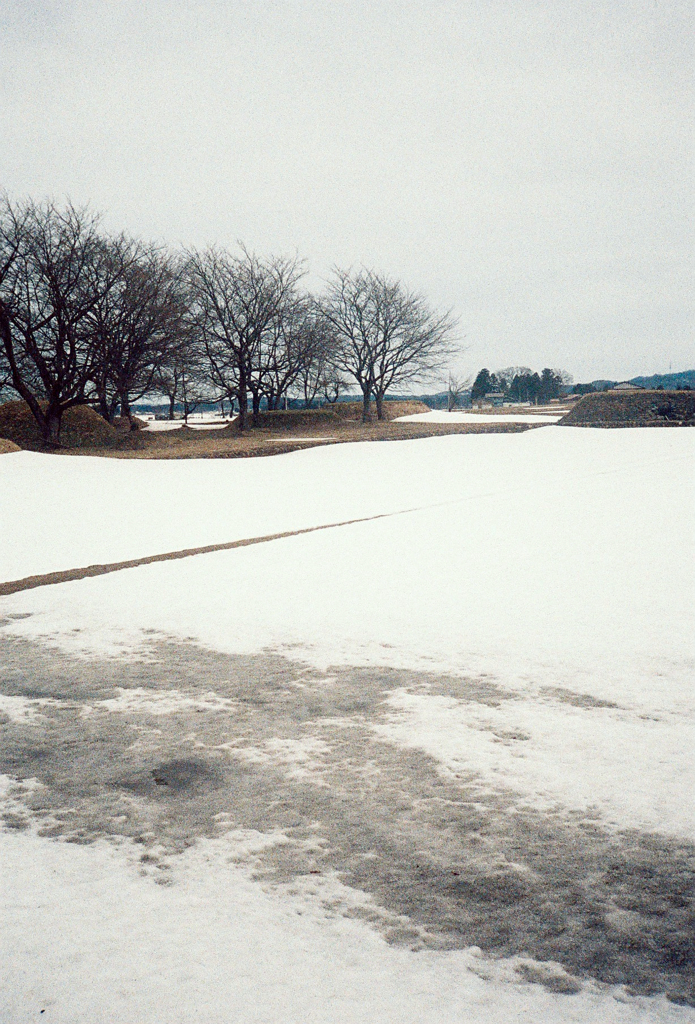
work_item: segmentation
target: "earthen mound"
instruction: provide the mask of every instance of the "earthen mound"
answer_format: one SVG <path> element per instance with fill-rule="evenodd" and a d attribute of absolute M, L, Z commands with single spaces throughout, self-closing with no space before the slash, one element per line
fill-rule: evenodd
<path fill-rule="evenodd" d="M 417 400 L 405 400 L 401 401 L 384 401 L 383 406 L 384 420 L 391 421 L 403 416 L 425 413 L 432 411 L 427 405 Z M 339 402 L 331 406 L 337 416 L 341 419 L 360 421 L 362 417 L 363 405 L 361 401 L 353 402 Z M 376 410 L 375 403 L 371 402 L 371 409 L 372 417 L 376 420 Z"/>
<path fill-rule="evenodd" d="M 687 426 L 695 426 L 695 391 L 640 391 L 610 391 L 584 395 L 560 421 L 560 425 L 603 427 Z"/>
<path fill-rule="evenodd" d="M 60 436 L 60 445 L 67 448 L 81 448 L 104 447 L 112 445 L 117 436 L 115 429 L 89 406 L 74 406 L 63 414 Z M 0 405 L 0 437 L 11 441 L 23 449 L 40 449 L 44 447 L 42 435 L 29 407 L 23 400 L 6 402 Z"/>

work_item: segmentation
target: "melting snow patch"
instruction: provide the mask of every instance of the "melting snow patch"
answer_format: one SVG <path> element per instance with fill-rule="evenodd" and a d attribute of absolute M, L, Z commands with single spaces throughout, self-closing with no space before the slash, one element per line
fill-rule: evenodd
<path fill-rule="evenodd" d="M 218 711 L 233 708 L 235 701 L 221 697 L 211 691 L 198 697 L 185 694 L 176 689 L 161 691 L 138 688 L 128 689 L 118 688 L 120 696 L 98 702 L 94 708 L 127 713 L 144 713 L 158 715 L 168 715 L 183 710 Z"/>
<path fill-rule="evenodd" d="M 518 792 L 540 810 L 556 810 L 560 806 L 602 816 L 605 822 L 619 827 L 646 828 L 691 840 L 695 839 L 695 812 L 692 801 L 683 799 L 683 793 L 695 790 L 695 775 L 688 755 L 693 743 L 692 721 L 675 715 L 664 721 L 610 706 L 575 707 L 564 700 L 548 701 L 546 692 L 540 700 L 528 694 L 493 707 L 472 701 L 467 703 L 448 696 L 413 694 L 401 688 L 390 695 L 387 703 L 394 710 L 388 721 L 373 726 L 374 731 L 389 742 L 426 751 L 448 774 L 479 774 L 483 787 L 491 785 Z"/>
<path fill-rule="evenodd" d="M 277 764 L 286 768 L 286 773 L 289 777 L 305 781 L 310 781 L 317 785 L 326 785 L 317 774 L 323 768 L 323 763 L 318 759 L 321 755 L 330 751 L 330 746 L 320 739 L 309 737 L 305 739 L 281 738 L 275 737 L 265 741 L 263 747 L 249 746 L 238 746 L 234 743 L 222 744 L 219 749 L 229 750 L 235 757 L 257 764 Z"/>
<path fill-rule="evenodd" d="M 4 714 L 9 720 L 17 724 L 26 724 L 41 718 L 40 709 L 51 706 L 60 706 L 68 703 L 73 704 L 73 702 L 65 702 L 50 698 L 31 698 L 20 695 L 8 695 L 0 694 L 0 714 Z"/>

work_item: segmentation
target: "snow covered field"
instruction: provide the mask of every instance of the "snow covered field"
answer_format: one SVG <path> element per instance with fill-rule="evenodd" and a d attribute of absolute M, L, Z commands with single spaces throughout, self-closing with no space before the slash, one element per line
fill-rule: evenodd
<path fill-rule="evenodd" d="M 191 428 L 196 429 L 219 429 L 227 426 L 236 417 L 226 418 L 210 414 L 191 414 L 188 419 L 186 425 Z M 157 420 L 153 418 L 147 420 L 146 426 L 141 428 L 152 432 L 165 431 L 179 429 L 184 426 L 184 420 L 180 419 L 174 420 Z"/>
<path fill-rule="evenodd" d="M 456 411 L 433 410 L 427 413 L 419 413 L 397 418 L 397 422 L 462 423 L 557 423 L 565 413 L 553 414 L 528 412 L 530 413 L 479 413 Z"/>
<path fill-rule="evenodd" d="M 694 430 L 594 430 L 548 427 L 516 435 L 460 435 L 405 442 L 339 445 L 264 459 L 142 462 L 18 453 L 0 457 L 1 580 L 357 519 L 372 520 L 228 551 L 151 565 L 0 598 L 7 821 L 15 826 L 0 838 L 6 877 L 2 930 L 9 972 L 0 1019 L 78 1021 L 424 1021 L 694 1021 L 693 1008 L 664 1000 L 666 991 L 681 1001 L 693 926 L 683 907 L 683 880 L 694 864 L 695 434 Z M 50 836 L 93 843 L 75 847 Z M 69 763 L 55 752 L 70 743 Z"/>

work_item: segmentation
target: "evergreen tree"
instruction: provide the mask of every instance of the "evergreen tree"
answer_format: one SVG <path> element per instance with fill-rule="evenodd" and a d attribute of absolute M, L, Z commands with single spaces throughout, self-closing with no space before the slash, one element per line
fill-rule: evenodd
<path fill-rule="evenodd" d="M 474 382 L 471 393 L 471 399 L 475 401 L 485 397 L 489 393 L 495 390 L 497 382 L 494 377 L 487 368 L 483 368 L 478 374 Z"/>
<path fill-rule="evenodd" d="M 559 373 L 549 368 L 544 368 L 541 375 L 539 397 L 542 402 L 546 402 L 560 397 L 560 391 L 562 383 L 562 379 Z"/>

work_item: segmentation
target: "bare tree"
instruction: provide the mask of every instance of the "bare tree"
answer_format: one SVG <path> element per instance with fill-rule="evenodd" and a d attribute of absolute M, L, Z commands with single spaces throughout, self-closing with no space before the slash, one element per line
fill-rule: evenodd
<path fill-rule="evenodd" d="M 202 253 L 192 252 L 189 258 L 189 277 L 193 295 L 193 311 L 208 357 L 211 382 L 222 396 L 237 400 L 239 406 L 238 429 L 245 429 L 249 393 L 252 393 L 254 418 L 257 422 L 266 371 L 265 352 L 278 320 L 286 309 L 294 303 L 296 286 L 302 272 L 298 259 L 273 258 L 263 261 L 242 247 L 240 256 L 236 257 L 223 250 L 211 248 Z"/>
<path fill-rule="evenodd" d="M 383 419 L 383 401 L 388 390 L 431 377 L 440 371 L 453 350 L 452 340 L 456 322 L 450 312 L 436 313 L 419 294 L 407 291 L 399 282 L 392 281 L 381 275 L 374 274 L 372 284 L 378 336 L 376 351 L 374 382 L 374 394 L 378 420 Z"/>
<path fill-rule="evenodd" d="M 511 366 L 500 370 L 496 371 L 494 375 L 496 379 L 503 391 L 508 391 L 516 377 L 531 376 L 533 371 L 529 367 Z"/>
<path fill-rule="evenodd" d="M 307 347 L 307 334 L 310 329 L 309 313 L 310 309 L 310 301 L 306 297 L 295 295 L 293 302 L 291 296 L 284 304 L 277 317 L 273 319 L 264 338 L 260 353 L 258 373 L 262 391 L 269 410 L 280 409 L 283 398 L 287 399 L 289 393 L 301 378 L 306 359 Z"/>
<path fill-rule="evenodd" d="M 336 367 L 334 362 L 331 359 L 326 366 L 320 380 L 320 390 L 323 400 L 327 403 L 333 405 L 337 403 L 341 395 L 346 393 L 349 389 L 349 382 L 340 370 Z"/>
<path fill-rule="evenodd" d="M 353 377 L 362 392 L 363 400 L 363 423 L 371 419 L 370 404 L 375 378 L 375 353 L 376 333 L 371 299 L 369 275 L 367 271 L 352 272 L 336 269 L 322 302 L 323 314 L 335 330 L 338 343 L 335 361 L 338 370 Z"/>
<path fill-rule="evenodd" d="M 94 384 L 101 414 L 112 421 L 116 405 L 120 405 L 121 415 L 132 421 L 131 404 L 152 390 L 158 373 L 169 353 L 188 329 L 186 294 L 176 265 L 159 250 L 122 238 L 108 244 L 114 260 L 123 264 L 124 270 L 116 285 L 103 293 L 96 304 L 91 318 L 98 352 L 95 368 Z"/>
<path fill-rule="evenodd" d="M 115 286 L 125 268 L 110 259 L 104 237 L 99 233 L 99 218 L 87 209 L 77 209 L 69 203 L 63 210 L 51 202 L 36 204 L 30 201 L 15 206 L 5 197 L 0 211 L 0 267 L 5 267 L 0 285 L 0 332 L 13 388 L 28 405 L 47 444 L 58 445 L 62 415 L 66 409 L 86 401 L 87 391 L 95 375 L 94 369 L 97 353 L 91 321 L 91 316 L 101 296 Z"/>
<path fill-rule="evenodd" d="M 8 294 L 14 281 L 13 264 L 18 260 L 25 229 L 26 211 L 14 211 L 5 195 L 0 200 L 0 394 L 12 386 L 12 373 L 10 363 L 7 355 L 8 339 L 11 344 L 11 312 L 8 303 Z"/>
<path fill-rule="evenodd" d="M 379 419 L 383 418 L 383 401 L 390 388 L 423 379 L 441 370 L 442 364 L 452 351 L 452 338 L 456 323 L 450 313 L 439 314 L 430 309 L 423 297 L 406 289 L 401 283 L 368 269 L 362 269 L 356 272 L 336 270 L 322 305 L 324 314 L 335 330 L 339 342 L 335 362 L 338 369 L 354 378 L 363 395 L 363 422 L 370 420 L 370 400 L 374 395 Z"/>
<path fill-rule="evenodd" d="M 4 345 L 0 341 L 0 402 L 4 401 L 3 394 L 7 394 L 11 388 L 11 381 L 12 377 L 10 368 L 5 351 Z M 0 310 L 0 317 L 2 315 Z"/>
<path fill-rule="evenodd" d="M 328 397 L 335 393 L 335 385 L 339 377 L 334 367 L 338 344 L 334 327 L 324 314 L 320 304 L 314 301 L 308 301 L 305 305 L 300 325 L 298 350 L 299 360 L 297 383 L 306 409 L 310 408 L 319 393 L 326 392 Z M 337 400 L 340 389 L 333 400 Z"/>
<path fill-rule="evenodd" d="M 195 331 L 186 329 L 182 331 L 168 350 L 164 359 L 160 361 L 156 369 L 153 390 L 165 396 L 169 404 L 169 419 L 173 421 L 177 402 L 183 405 L 185 420 L 201 402 L 213 402 L 221 400 L 219 392 L 211 385 L 205 350 Z"/>
<path fill-rule="evenodd" d="M 464 394 L 470 389 L 472 382 L 472 377 L 462 377 L 455 375 L 450 372 L 448 376 L 447 397 L 447 408 L 449 412 L 453 411 L 460 405 Z"/>
<path fill-rule="evenodd" d="M 9 365 L 5 365 L 3 353 L 0 351 L 0 403 L 3 401 L 2 396 L 5 391 L 9 390 L 9 385 L 11 377 L 9 369 Z"/>

